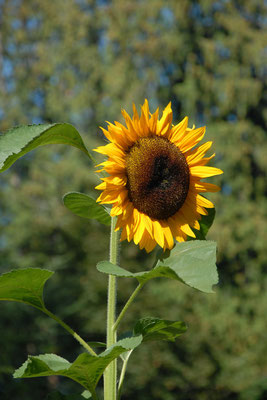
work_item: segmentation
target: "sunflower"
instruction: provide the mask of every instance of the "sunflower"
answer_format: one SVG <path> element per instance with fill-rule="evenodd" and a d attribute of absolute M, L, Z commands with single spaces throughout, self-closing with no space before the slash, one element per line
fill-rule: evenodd
<path fill-rule="evenodd" d="M 164 249 L 171 249 L 174 244 L 174 238 L 180 242 L 185 241 L 187 236 L 196 237 L 191 228 L 199 230 L 201 215 L 208 215 L 206 208 L 213 208 L 214 204 L 199 193 L 216 192 L 221 189 L 214 184 L 202 182 L 201 179 L 223 173 L 220 169 L 206 166 L 209 160 L 215 156 L 203 157 L 212 145 L 211 141 L 195 147 L 202 139 L 205 133 L 205 127 L 189 129 L 187 116 L 177 125 L 172 125 L 172 115 L 171 102 L 166 106 L 160 119 L 158 117 L 159 109 L 153 115 L 149 111 L 148 101 L 145 99 L 140 118 L 134 104 L 132 119 L 124 109 L 122 113 L 125 120 L 126 126 L 116 121 L 108 124 L 108 130 L 101 128 L 109 143 L 94 150 L 109 158 L 100 164 L 100 168 L 97 172 L 106 171 L 109 175 L 95 188 L 102 191 L 97 201 L 103 204 L 112 204 L 111 216 L 117 216 L 116 230 L 121 229 L 121 240 L 133 241 L 148 252 L 152 251 L 157 244 Z"/>

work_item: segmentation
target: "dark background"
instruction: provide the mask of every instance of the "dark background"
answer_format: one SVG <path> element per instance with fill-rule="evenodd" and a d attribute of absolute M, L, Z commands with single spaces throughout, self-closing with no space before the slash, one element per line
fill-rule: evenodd
<path fill-rule="evenodd" d="M 131 329 L 137 318 L 148 316 L 185 321 L 189 326 L 188 332 L 173 344 L 155 342 L 138 348 L 129 362 L 123 399 L 154 400 L 262 400 L 267 398 L 266 285 L 266 186 L 267 148 L 264 130 L 267 118 L 266 101 L 266 2 L 253 0 L 240 1 L 144 0 L 87 1 L 0 0 L 0 130 L 4 131 L 13 125 L 48 122 L 71 122 L 80 131 L 89 149 L 104 143 L 98 125 L 105 126 L 105 121 L 122 120 L 120 113 L 121 106 L 131 113 L 132 101 L 139 105 L 148 97 L 152 111 L 172 101 L 175 123 L 188 115 L 190 124 L 207 125 L 206 140 L 213 140 L 216 157 L 213 164 L 224 170 L 224 175 L 209 180 L 222 186 L 222 192 L 208 196 L 216 204 L 217 216 L 208 238 L 218 242 L 218 266 L 220 282 L 215 295 L 204 294 L 169 280 L 154 280 L 147 285 L 133 304 L 121 330 Z M 73 327 L 87 340 L 105 340 L 106 277 L 95 270 L 96 262 L 108 258 L 109 229 L 73 215 L 63 206 L 61 198 L 68 191 L 81 191 L 96 197 L 94 187 L 99 181 L 89 160 L 78 150 L 61 146 L 46 146 L 26 156 L 0 176 L 0 269 L 2 273 L 14 268 L 33 267 L 47 268 L 57 272 L 46 286 L 45 299 L 48 307 Z M 47 394 L 57 389 L 63 393 L 80 393 L 80 387 L 68 380 L 54 377 L 26 380 L 13 380 L 11 373 L 24 362 L 28 355 L 54 352 L 72 362 L 81 350 L 80 346 L 52 320 L 27 306 L 15 303 L 1 303 L 0 308 L 0 398 L 11 400 L 46 399 Z M 154 259 L 154 253 L 148 255 L 132 244 L 123 243 L 121 265 L 135 272 L 150 267 Z M 124 280 L 119 285 L 118 307 L 122 306 L 134 288 L 134 281 Z"/>

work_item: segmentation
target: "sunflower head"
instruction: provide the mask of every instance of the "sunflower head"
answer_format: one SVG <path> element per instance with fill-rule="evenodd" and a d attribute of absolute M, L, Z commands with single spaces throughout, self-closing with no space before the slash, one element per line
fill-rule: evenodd
<path fill-rule="evenodd" d="M 109 175 L 95 188 L 102 191 L 97 201 L 112 205 L 111 216 L 118 216 L 116 229 L 122 229 L 121 240 L 133 241 L 149 253 L 158 244 L 164 249 L 171 249 L 174 244 L 174 238 L 178 241 L 185 241 L 187 236 L 196 237 L 191 228 L 200 229 L 199 221 L 202 215 L 208 215 L 207 209 L 215 206 L 199 193 L 214 192 L 220 190 L 218 186 L 201 181 L 201 179 L 222 173 L 221 169 L 205 166 L 214 155 L 205 158 L 205 154 L 213 142 L 208 142 L 196 147 L 205 135 L 205 127 L 188 129 L 188 117 L 184 118 L 179 124 L 173 126 L 171 103 L 163 111 L 162 117 L 158 119 L 158 108 L 154 114 L 150 114 L 147 99 L 141 109 L 141 116 L 138 115 L 135 105 L 133 105 L 133 118 L 129 116 L 126 111 L 122 110 L 126 126 L 118 122 L 108 124 L 108 130 L 101 128 L 109 141 L 107 145 L 98 147 L 94 150 L 109 157 L 100 166 L 99 172 L 106 171 Z"/>

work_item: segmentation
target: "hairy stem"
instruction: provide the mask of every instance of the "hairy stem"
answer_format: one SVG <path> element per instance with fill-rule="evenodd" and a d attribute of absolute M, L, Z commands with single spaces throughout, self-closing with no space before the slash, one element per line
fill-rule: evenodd
<path fill-rule="evenodd" d="M 116 343 L 117 333 L 113 328 L 115 322 L 116 314 L 116 291 L 117 287 L 116 277 L 112 275 L 109 275 L 108 290 L 107 320 L 107 348 L 111 346 Z M 116 400 L 117 390 L 117 360 L 113 360 L 108 366 L 105 371 L 104 376 L 104 400 Z M 109 261 L 114 264 L 118 264 L 119 254 L 119 232 L 115 232 L 116 218 L 112 218 L 111 224 L 110 245 L 110 256 Z"/>
<path fill-rule="evenodd" d="M 48 309 L 45 308 L 41 310 L 47 315 L 53 319 L 57 322 L 74 337 L 90 354 L 94 356 L 98 356 L 97 355 L 93 350 L 74 330 L 58 317 L 48 310 Z"/>

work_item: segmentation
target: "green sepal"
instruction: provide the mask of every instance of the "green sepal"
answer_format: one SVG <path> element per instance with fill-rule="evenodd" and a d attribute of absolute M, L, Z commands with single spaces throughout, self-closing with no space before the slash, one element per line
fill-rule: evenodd
<path fill-rule="evenodd" d="M 37 308 L 41 310 L 45 309 L 43 298 L 43 291 L 46 281 L 55 273 L 48 270 L 36 268 L 29 268 L 27 269 L 21 269 L 13 270 L 0 276 L 0 300 L 13 301 L 21 302 L 32 306 Z"/>
<path fill-rule="evenodd" d="M 200 230 L 199 230 L 192 228 L 192 229 L 196 236 L 196 238 L 193 238 L 188 236 L 187 239 L 188 241 L 193 240 L 206 240 L 206 236 L 208 232 L 214 221 L 215 215 L 216 213 L 215 208 L 210 208 L 206 211 L 208 211 L 208 215 L 201 216 L 201 220 L 199 220 L 200 228 Z"/>
<path fill-rule="evenodd" d="M 56 123 L 52 124 L 28 125 L 15 127 L 0 135 L 0 172 L 2 172 L 9 168 L 15 161 L 30 151 L 40 146 L 51 144 L 66 144 L 77 148 L 84 152 L 90 159 L 91 156 L 86 148 L 82 139 L 78 131 L 71 124 L 65 123 Z"/>
<path fill-rule="evenodd" d="M 97 264 L 98 271 L 120 277 L 130 277 L 135 278 L 142 284 L 154 278 L 162 277 L 177 280 L 191 287 L 207 293 L 213 293 L 212 286 L 218 283 L 218 275 L 216 267 L 216 243 L 212 241 L 201 241 L 197 240 L 177 244 L 172 251 L 168 253 L 169 257 L 164 257 L 158 261 L 156 265 L 153 269 L 136 273 L 132 273 L 122 268 L 107 261 L 103 261 Z"/>
<path fill-rule="evenodd" d="M 67 377 L 77 382 L 90 392 L 93 394 L 96 386 L 105 369 L 113 360 L 117 358 L 126 351 L 132 350 L 142 343 L 142 335 L 129 338 L 122 339 L 99 355 L 95 356 L 85 353 L 80 354 L 74 362 L 72 363 L 54 354 L 48 354 L 36 356 L 29 356 L 26 362 L 18 369 L 14 373 L 14 378 L 28 378 L 57 375 Z"/>
<path fill-rule="evenodd" d="M 111 223 L 111 218 L 108 212 L 105 207 L 104 207 L 98 203 L 94 199 L 87 195 L 82 193 L 76 192 L 71 192 L 63 195 L 63 203 L 71 212 L 80 217 L 90 219 L 95 219 L 101 223 L 109 226 Z"/>
<path fill-rule="evenodd" d="M 143 335 L 143 342 L 161 340 L 174 342 L 176 338 L 186 332 L 187 328 L 184 322 L 180 321 L 173 321 L 165 320 L 157 318 L 150 317 L 146 317 L 139 320 L 136 324 L 133 331 L 133 335 Z"/>

